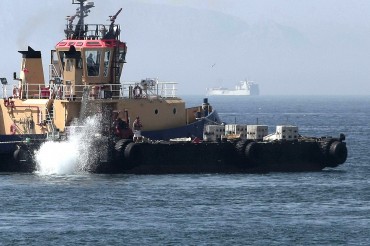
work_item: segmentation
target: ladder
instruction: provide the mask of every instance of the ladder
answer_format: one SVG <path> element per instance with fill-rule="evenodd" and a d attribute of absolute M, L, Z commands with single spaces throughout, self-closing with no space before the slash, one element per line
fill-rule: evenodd
<path fill-rule="evenodd" d="M 48 140 L 56 140 L 60 138 L 60 134 L 58 129 L 55 126 L 53 121 L 54 117 L 54 105 L 51 105 L 51 109 L 49 110 L 46 106 L 46 124 L 48 128 L 48 132 L 47 137 Z"/>

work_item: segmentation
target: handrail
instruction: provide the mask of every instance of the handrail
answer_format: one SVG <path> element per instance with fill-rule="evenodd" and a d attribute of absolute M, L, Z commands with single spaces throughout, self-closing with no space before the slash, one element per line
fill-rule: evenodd
<path fill-rule="evenodd" d="M 138 82 L 126 82 L 122 84 L 100 84 L 84 86 L 86 85 L 74 85 L 56 84 L 50 83 L 48 86 L 44 84 L 27 84 L 23 85 L 23 90 L 21 95 L 12 95 L 15 98 L 21 97 L 25 99 L 46 99 L 77 100 L 82 100 L 83 91 L 85 87 L 88 87 L 89 93 L 89 99 L 121 99 L 125 98 L 136 99 L 145 99 L 168 98 L 176 98 L 177 89 L 176 88 L 177 82 L 156 82 L 153 84 L 149 85 Z M 133 91 L 138 88 L 138 93 Z"/>
<path fill-rule="evenodd" d="M 49 64 L 49 81 L 51 81 L 55 79 L 56 78 L 60 78 L 60 76 L 54 64 Z"/>
<path fill-rule="evenodd" d="M 125 82 L 122 84 L 123 86 L 122 90 L 124 97 L 129 97 L 127 98 L 135 97 L 135 95 L 131 95 L 132 90 L 138 85 L 141 89 L 141 94 L 142 94 L 140 98 L 176 98 L 176 94 L 177 90 L 176 85 L 178 84 L 175 82 L 155 82 L 155 84 L 151 85 L 143 85 L 142 82 L 137 82 L 131 81 L 129 82 Z"/>
<path fill-rule="evenodd" d="M 108 32 L 109 32 L 111 28 L 116 31 L 120 29 L 120 25 L 118 24 L 113 24 L 113 26 L 104 24 L 85 24 L 84 26 L 85 30 L 83 32 L 83 39 L 86 40 L 94 40 L 103 39 Z M 78 24 L 67 24 L 66 27 L 67 39 L 73 39 L 73 34 L 75 29 L 80 25 Z"/>

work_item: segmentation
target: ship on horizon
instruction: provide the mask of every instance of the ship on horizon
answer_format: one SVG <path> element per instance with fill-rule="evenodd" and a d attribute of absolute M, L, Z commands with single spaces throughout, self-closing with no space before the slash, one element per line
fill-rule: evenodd
<path fill-rule="evenodd" d="M 206 95 L 209 96 L 252 96 L 259 95 L 259 85 L 253 81 L 243 80 L 244 81 L 240 81 L 238 85 L 236 85 L 234 89 L 230 89 L 222 87 L 219 87 L 207 88 L 207 92 Z"/>

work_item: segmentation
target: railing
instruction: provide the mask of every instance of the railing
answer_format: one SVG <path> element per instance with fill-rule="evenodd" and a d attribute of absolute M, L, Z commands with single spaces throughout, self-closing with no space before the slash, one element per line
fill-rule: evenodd
<path fill-rule="evenodd" d="M 55 81 L 56 79 L 60 79 L 60 76 L 54 64 L 49 64 L 49 81 Z"/>
<path fill-rule="evenodd" d="M 100 99 L 121 99 L 125 98 L 136 99 L 143 99 L 172 98 L 176 98 L 177 89 L 176 88 L 177 83 L 173 82 L 156 82 L 152 84 L 148 84 L 141 82 L 126 82 L 122 84 L 107 84 L 87 85 L 53 84 L 47 86 L 43 84 L 24 84 L 21 88 L 15 87 L 12 95 L 14 98 L 31 99 L 56 99 L 76 101 L 81 100 L 87 87 L 87 95 L 89 100 Z"/>
<path fill-rule="evenodd" d="M 152 83 L 146 83 L 149 81 L 135 82 L 124 82 L 122 85 L 122 91 L 123 97 L 128 98 L 145 98 L 149 99 L 162 98 L 177 98 L 176 94 L 177 90 L 176 85 L 178 84 L 175 82 L 160 82 L 151 80 Z"/>
<path fill-rule="evenodd" d="M 118 36 L 120 31 L 120 26 L 117 24 L 112 25 L 114 26 L 109 25 L 99 24 L 86 24 L 83 26 L 78 25 L 80 24 L 73 24 L 71 25 L 67 24 L 66 27 L 65 31 L 67 36 L 67 39 L 72 39 L 76 38 L 75 35 L 78 35 L 79 39 L 82 36 L 83 39 L 88 40 L 94 40 L 103 39 L 110 31 L 114 36 Z M 78 30 L 77 32 L 76 34 L 76 30 Z"/>

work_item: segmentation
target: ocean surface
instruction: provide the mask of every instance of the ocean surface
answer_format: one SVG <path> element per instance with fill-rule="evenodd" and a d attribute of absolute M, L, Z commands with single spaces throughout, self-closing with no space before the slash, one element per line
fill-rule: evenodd
<path fill-rule="evenodd" d="M 48 175 L 39 173 L 29 174 L 0 173 L 0 245 L 370 245 L 370 163 L 369 159 L 370 133 L 370 96 L 317 96 L 313 97 L 305 96 L 261 96 L 245 98 L 210 97 L 209 101 L 219 113 L 221 118 L 227 123 L 254 124 L 268 124 L 271 133 L 279 123 L 298 125 L 301 135 L 312 136 L 337 136 L 341 133 L 345 133 L 349 154 L 347 162 L 338 168 L 311 173 L 281 173 L 228 175 L 218 174 L 178 175 L 101 175 L 85 173 L 56 174 Z M 202 97 L 184 96 L 187 106 L 194 106 L 202 102 Z"/>

